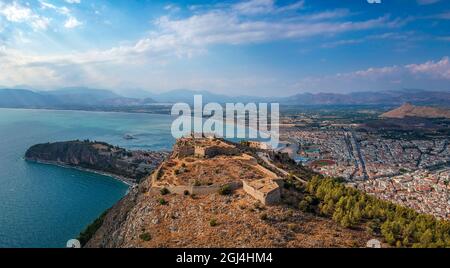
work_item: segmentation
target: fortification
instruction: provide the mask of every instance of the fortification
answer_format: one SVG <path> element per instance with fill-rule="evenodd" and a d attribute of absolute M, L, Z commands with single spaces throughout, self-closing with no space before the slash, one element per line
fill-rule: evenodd
<path fill-rule="evenodd" d="M 165 188 L 174 194 L 191 194 L 200 195 L 213 193 L 218 191 L 225 186 L 231 190 L 235 190 L 243 188 L 247 193 L 264 204 L 269 205 L 278 203 L 281 197 L 279 186 L 279 180 L 276 174 L 258 164 L 258 161 L 252 156 L 242 152 L 232 143 L 213 138 L 198 138 L 193 137 L 179 139 L 174 147 L 174 151 L 171 158 L 164 162 L 152 175 L 152 190 L 158 190 Z"/>
<path fill-rule="evenodd" d="M 244 191 L 265 205 L 273 205 L 279 203 L 281 199 L 281 191 L 280 187 L 283 183 L 283 179 L 259 179 L 261 180 L 247 181 L 243 181 L 243 187 Z"/>

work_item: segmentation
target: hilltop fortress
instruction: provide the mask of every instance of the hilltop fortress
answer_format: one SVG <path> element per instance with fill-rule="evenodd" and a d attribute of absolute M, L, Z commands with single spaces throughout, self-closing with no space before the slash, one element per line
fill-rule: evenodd
<path fill-rule="evenodd" d="M 202 195 L 220 191 L 224 189 L 232 191 L 241 188 L 247 193 L 265 205 L 269 205 L 279 203 L 281 196 L 280 186 L 282 185 L 282 180 L 276 174 L 260 165 L 254 157 L 246 153 L 240 151 L 235 145 L 224 140 L 211 137 L 191 137 L 179 139 L 174 147 L 173 153 L 169 160 L 161 164 L 151 176 L 151 189 L 159 191 L 164 188 L 172 193 L 184 195 Z"/>
<path fill-rule="evenodd" d="M 287 175 L 267 163 L 263 156 L 266 151 L 257 143 L 233 143 L 222 139 L 199 137 L 190 137 L 177 140 L 171 155 L 155 169 L 153 173 L 148 175 L 121 200 L 104 214 L 79 237 L 83 246 L 96 248 L 137 247 L 153 248 L 158 247 L 255 247 L 259 248 L 278 247 L 336 247 L 363 246 L 371 237 L 361 231 L 344 229 L 336 225 L 333 221 L 302 212 L 298 207 L 303 197 L 303 193 L 295 188 Z"/>

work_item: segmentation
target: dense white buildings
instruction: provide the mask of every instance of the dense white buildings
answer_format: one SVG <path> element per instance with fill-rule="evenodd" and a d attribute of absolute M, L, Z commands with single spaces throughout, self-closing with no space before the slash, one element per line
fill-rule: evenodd
<path fill-rule="evenodd" d="M 377 196 L 412 208 L 420 212 L 431 214 L 443 218 L 450 218 L 450 193 L 449 178 L 450 150 L 447 139 L 421 140 L 398 140 L 384 138 L 380 135 L 370 133 L 330 129 L 304 130 L 289 129 L 283 133 L 283 138 L 295 141 L 299 144 L 298 154 L 305 159 L 304 164 L 309 166 L 321 174 L 336 177 L 342 177 L 363 191 Z"/>

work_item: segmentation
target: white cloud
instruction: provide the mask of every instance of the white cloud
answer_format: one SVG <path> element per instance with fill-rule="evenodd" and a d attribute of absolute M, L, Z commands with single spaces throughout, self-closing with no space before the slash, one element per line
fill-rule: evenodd
<path fill-rule="evenodd" d="M 69 28 L 70 29 L 78 27 L 82 25 L 82 22 L 78 21 L 77 18 L 71 16 L 65 21 L 64 26 L 65 28 Z"/>
<path fill-rule="evenodd" d="M 192 87 L 213 89 L 218 87 L 223 88 L 262 88 L 283 86 L 287 82 L 273 78 L 266 74 L 262 75 L 243 73 L 226 77 L 210 77 L 206 79 L 200 75 L 186 75 L 182 79 L 179 75 L 174 79 L 173 71 L 157 73 L 162 67 L 173 61 L 207 53 L 209 46 L 219 44 L 232 45 L 269 42 L 281 40 L 298 40 L 320 36 L 335 36 L 343 33 L 369 30 L 380 28 L 394 28 L 403 25 L 404 21 L 386 16 L 360 21 L 353 21 L 346 17 L 350 14 L 347 10 L 333 10 L 316 13 L 293 12 L 291 16 L 279 16 L 279 12 L 297 11 L 303 7 L 303 0 L 287 6 L 275 5 L 275 1 L 247 1 L 245 5 L 238 8 L 234 4 L 208 10 L 196 9 L 189 17 L 177 18 L 162 16 L 154 22 L 154 30 L 141 40 L 105 50 L 96 50 L 73 52 L 58 54 L 35 54 L 29 51 L 22 51 L 12 48 L 0 48 L 0 68 L 2 72 L 0 85 L 29 84 L 42 87 L 63 86 L 82 82 L 96 86 L 117 87 L 123 85 L 142 87 L 149 85 L 156 85 L 162 88 Z M 70 12 L 63 14 L 68 17 L 64 24 L 68 29 L 82 25 Z M 50 4 L 42 7 L 55 10 L 62 14 L 64 10 Z"/>
<path fill-rule="evenodd" d="M 21 22 L 31 19 L 29 18 L 33 15 L 31 10 L 30 8 L 21 6 L 15 2 L 13 4 L 1 6 L 0 13 L 1 14 L 5 16 L 8 21 L 15 22 Z"/>
<path fill-rule="evenodd" d="M 64 1 L 70 4 L 80 4 L 81 2 L 81 0 L 66 0 Z"/>
<path fill-rule="evenodd" d="M 64 25 L 65 28 L 72 29 L 81 26 L 83 23 L 78 20 L 72 13 L 70 9 L 64 6 L 60 7 L 44 1 L 40 1 L 41 7 L 44 9 L 50 9 L 55 11 L 60 14 L 65 16 L 66 18 Z M 76 2 L 67 2 L 70 3 L 79 3 L 79 0 L 78 2 L 74 1 Z"/>
<path fill-rule="evenodd" d="M 185 56 L 194 55 L 202 51 L 189 51 L 177 42 L 173 36 L 156 36 L 141 40 L 133 46 L 123 46 L 104 51 L 94 51 L 51 56 L 35 55 L 4 47 L 0 47 L 0 68 L 2 72 L 0 83 L 5 85 L 28 84 L 38 87 L 45 88 L 79 84 L 102 87 L 116 88 L 121 87 L 146 87 L 150 85 L 159 90 L 185 87 L 190 88 L 216 90 L 229 93 L 234 89 L 263 92 L 269 96 L 274 88 L 283 89 L 283 94 L 293 94 L 304 91 L 315 92 L 343 92 L 369 90 L 381 90 L 405 88 L 418 88 L 442 90 L 450 90 L 450 61 L 448 57 L 437 60 L 411 64 L 374 67 L 356 71 L 325 76 L 301 78 L 297 81 L 283 79 L 272 74 L 261 74 L 249 72 L 230 74 L 221 73 L 220 75 L 184 72 L 177 73 L 170 69 L 165 69 L 166 62 L 172 55 Z"/>
<path fill-rule="evenodd" d="M 242 14 L 252 14 L 250 15 L 269 13 L 273 11 L 274 7 L 274 0 L 249 0 L 251 1 L 247 1 L 236 4 L 233 7 L 234 10 Z"/>
<path fill-rule="evenodd" d="M 449 57 L 445 57 L 438 61 L 428 61 L 424 63 L 420 64 L 413 64 L 407 65 L 404 67 L 412 73 L 412 74 L 419 75 L 425 75 L 438 79 L 443 79 L 450 80 L 450 66 Z"/>
<path fill-rule="evenodd" d="M 164 9 L 164 10 L 172 12 L 177 12 L 181 10 L 182 9 L 178 6 L 173 4 L 169 4 L 165 6 Z"/>
<path fill-rule="evenodd" d="M 333 35 L 345 32 L 356 31 L 378 28 L 389 27 L 395 27 L 399 25 L 399 21 L 391 21 L 387 16 L 364 21 L 358 21 L 354 22 L 350 21 L 339 22 L 329 21 L 303 21 L 281 20 L 276 21 L 254 20 L 246 20 L 232 14 L 220 11 L 212 11 L 204 14 L 195 15 L 185 19 L 174 20 L 167 16 L 163 17 L 156 21 L 156 24 L 163 33 L 172 35 L 181 42 L 185 43 L 189 42 L 196 45 L 220 44 L 242 44 L 287 39 L 298 39 L 321 35 L 333 34 Z"/>
<path fill-rule="evenodd" d="M 240 14 L 249 15 L 253 15 L 273 13 L 277 13 L 289 11 L 296 10 L 300 9 L 304 7 L 304 1 L 299 1 L 292 4 L 281 7 L 277 7 L 274 0 L 246 0 L 248 1 L 243 1 L 233 5 L 232 10 Z"/>
<path fill-rule="evenodd" d="M 16 2 L 9 4 L 5 4 L 0 1 L 0 15 L 3 15 L 7 21 L 15 23 L 26 23 L 30 25 L 34 30 L 46 30 L 50 22 L 50 19 L 39 15 L 34 13 L 29 7 L 21 5 Z"/>
<path fill-rule="evenodd" d="M 300 18 L 303 20 L 310 20 L 308 21 L 315 20 L 313 21 L 322 20 L 326 20 L 342 18 L 347 16 L 351 14 L 350 13 L 347 9 L 335 9 L 337 10 L 333 10 L 325 11 L 308 15 L 301 16 Z"/>
<path fill-rule="evenodd" d="M 40 1 L 40 3 L 43 9 L 50 9 L 54 10 L 59 13 L 63 15 L 69 15 L 71 11 L 66 7 L 58 7 L 52 4 L 42 1 Z"/>
<path fill-rule="evenodd" d="M 410 42 L 420 40 L 424 37 L 419 35 L 415 32 L 410 32 L 388 32 L 380 34 L 370 35 L 356 39 L 349 39 L 339 40 L 325 43 L 320 47 L 325 48 L 332 48 L 340 46 L 360 44 L 366 42 L 372 42 L 378 40 L 394 40 L 401 41 L 403 46 L 405 41 Z"/>
<path fill-rule="evenodd" d="M 362 70 L 320 77 L 307 77 L 299 80 L 291 87 L 293 91 L 311 91 L 334 92 L 340 90 L 344 92 L 354 91 L 399 89 L 404 88 L 418 88 L 440 90 L 450 90 L 450 64 L 449 57 L 444 57 L 437 61 L 429 61 L 422 63 L 377 67 L 373 67 Z"/>

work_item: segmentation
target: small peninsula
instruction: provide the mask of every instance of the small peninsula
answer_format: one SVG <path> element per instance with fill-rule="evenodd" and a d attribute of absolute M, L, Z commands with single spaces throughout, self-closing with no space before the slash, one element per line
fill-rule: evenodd
<path fill-rule="evenodd" d="M 83 141 L 76 140 L 70 141 L 40 144 L 35 145 L 29 148 L 25 154 L 25 159 L 29 161 L 64 166 L 110 175 L 123 181 L 128 184 L 134 184 L 139 183 L 141 179 L 151 173 L 168 156 L 169 152 L 143 151 L 132 151 L 102 142 L 85 140 Z"/>

